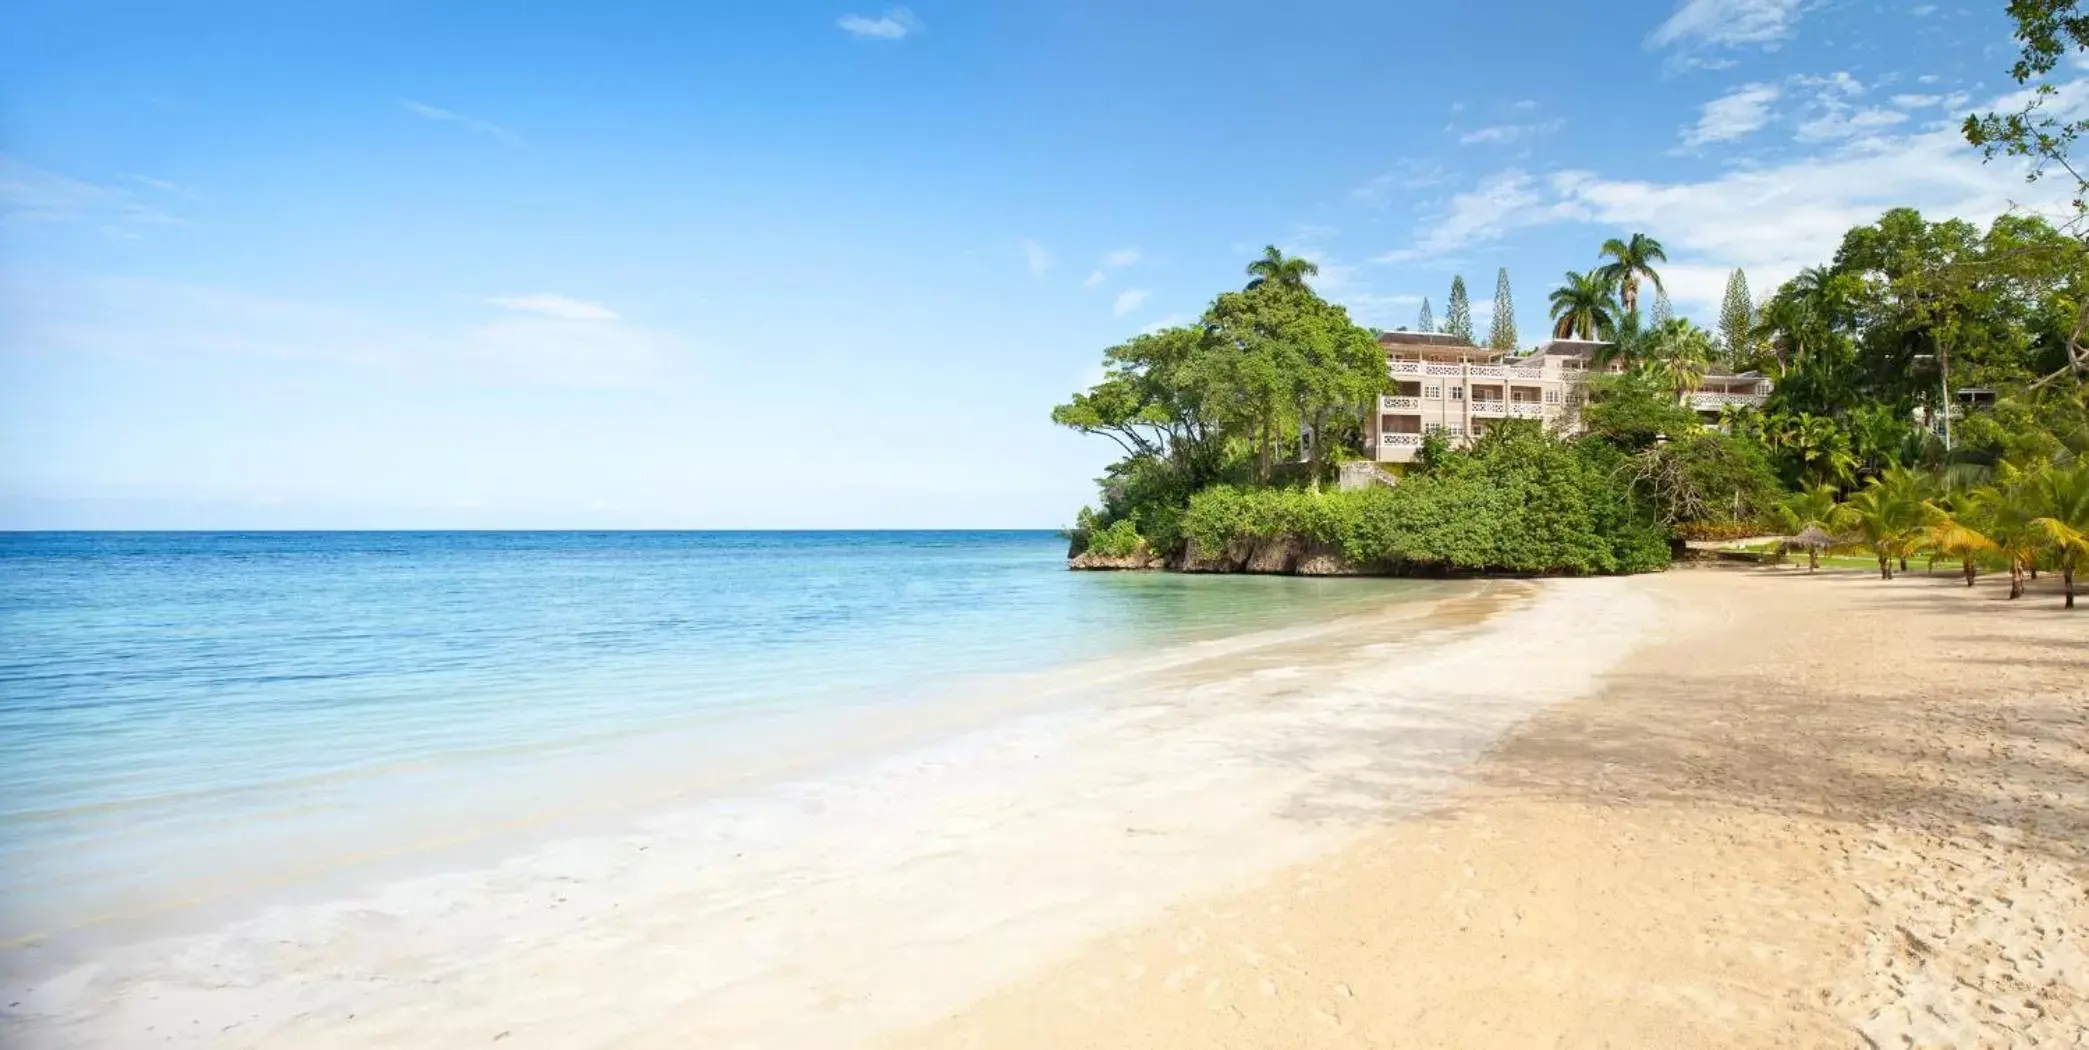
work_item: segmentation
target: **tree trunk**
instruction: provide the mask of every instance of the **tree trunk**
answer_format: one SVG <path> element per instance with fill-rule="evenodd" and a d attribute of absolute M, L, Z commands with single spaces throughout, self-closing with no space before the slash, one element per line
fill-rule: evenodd
<path fill-rule="evenodd" d="M 1976 576 L 1976 565 L 1973 559 L 1969 557 L 1963 560 L 1963 570 L 1967 588 L 1975 586 Z"/>
<path fill-rule="evenodd" d="M 2025 585 L 2022 559 L 2012 556 L 2010 563 L 2010 591 L 2008 597 L 2012 600 L 2020 598 L 2023 594 Z"/>
<path fill-rule="evenodd" d="M 1819 553 L 1818 548 L 1808 547 L 1809 561 L 1809 574 L 1813 574 L 1817 572 L 1819 561 Z"/>
<path fill-rule="evenodd" d="M 2070 609 L 2075 608 L 2074 568 L 2071 562 L 2064 565 L 2061 571 L 2063 583 L 2064 607 Z"/>
<path fill-rule="evenodd" d="M 1891 561 L 1888 556 L 1881 554 L 1877 558 L 1881 580 L 1891 580 L 1893 576 Z"/>
<path fill-rule="evenodd" d="M 1904 573 L 1908 571 L 1908 563 L 1906 557 L 1903 556 L 1898 559 L 1898 568 L 1900 572 Z"/>

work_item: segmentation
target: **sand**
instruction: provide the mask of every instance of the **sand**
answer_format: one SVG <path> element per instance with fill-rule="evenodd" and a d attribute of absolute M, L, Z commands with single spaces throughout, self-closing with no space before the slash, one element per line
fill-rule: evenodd
<path fill-rule="evenodd" d="M 2049 593 L 2010 604 L 1994 583 L 1971 591 L 1942 579 L 1708 569 L 1674 572 L 1642 584 L 1663 605 L 1667 636 L 1629 658 L 1589 696 L 1552 707 L 1494 748 L 1453 803 L 1242 891 L 1183 903 L 923 1029 L 890 1037 L 888 1047 L 1270 1047 L 1375 1046 L 1858 1047 L 2089 1046 L 2089 613 L 2063 614 Z"/>

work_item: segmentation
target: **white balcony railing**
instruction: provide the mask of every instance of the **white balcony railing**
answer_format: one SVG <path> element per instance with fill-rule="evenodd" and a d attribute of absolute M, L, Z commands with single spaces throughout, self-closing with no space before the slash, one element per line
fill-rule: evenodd
<path fill-rule="evenodd" d="M 1698 392 L 1688 395 L 1688 403 L 1693 409 L 1710 410 L 1717 410 L 1730 405 L 1759 407 L 1767 401 L 1765 395 L 1709 392 Z"/>
<path fill-rule="evenodd" d="M 1430 363 L 1424 366 L 1424 374 L 1434 376 L 1457 376 L 1462 374 L 1464 366 L 1459 365 Z"/>
<path fill-rule="evenodd" d="M 1517 418 L 1542 418 L 1544 414 L 1544 407 L 1541 403 L 1529 402 L 1513 402 L 1509 403 L 1510 416 Z"/>
<path fill-rule="evenodd" d="M 1507 379 L 1541 380 L 1547 377 L 1545 371 L 1542 367 L 1506 367 Z"/>
<path fill-rule="evenodd" d="M 1408 447 L 1419 446 L 1423 441 L 1422 435 L 1409 433 L 1387 433 L 1381 435 L 1380 443 L 1381 447 Z"/>
<path fill-rule="evenodd" d="M 1501 366 L 1469 365 L 1466 372 L 1471 376 L 1477 378 L 1507 378 L 1507 369 Z"/>
<path fill-rule="evenodd" d="M 1396 375 L 1416 375 L 1423 374 L 1424 370 L 1422 363 L 1413 361 L 1388 361 L 1389 373 Z"/>
<path fill-rule="evenodd" d="M 1395 395 L 1381 395 L 1379 401 L 1381 411 L 1417 410 L 1421 408 L 1422 402 L 1421 398 L 1413 396 Z"/>
<path fill-rule="evenodd" d="M 1471 410 L 1475 415 L 1482 414 L 1501 415 L 1506 414 L 1507 403 L 1501 400 L 1483 399 L 1475 399 L 1470 402 Z"/>

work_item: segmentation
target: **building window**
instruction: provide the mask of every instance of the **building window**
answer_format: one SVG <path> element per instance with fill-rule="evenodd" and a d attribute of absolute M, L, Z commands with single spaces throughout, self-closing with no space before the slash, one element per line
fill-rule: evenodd
<path fill-rule="evenodd" d="M 1440 434 L 1444 432 L 1444 425 L 1440 423 L 1430 423 L 1425 426 L 1424 431 L 1425 434 Z"/>
<path fill-rule="evenodd" d="M 1463 400 L 1464 390 L 1463 386 L 1450 386 L 1450 400 L 1457 401 Z"/>
<path fill-rule="evenodd" d="M 1442 395 L 1442 390 L 1441 386 L 1430 386 L 1423 389 L 1423 397 L 1431 399 L 1440 399 Z"/>
<path fill-rule="evenodd" d="M 1562 392 L 1556 389 L 1549 389 L 1544 392 L 1544 403 L 1556 405 L 1561 403 L 1562 399 Z"/>

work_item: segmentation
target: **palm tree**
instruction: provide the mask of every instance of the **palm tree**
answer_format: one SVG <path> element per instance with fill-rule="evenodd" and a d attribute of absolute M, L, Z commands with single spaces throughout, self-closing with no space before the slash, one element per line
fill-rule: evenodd
<path fill-rule="evenodd" d="M 1288 257 L 1273 244 L 1265 247 L 1264 255 L 1247 265 L 1246 272 L 1252 277 L 1246 286 L 1247 290 L 1254 290 L 1266 284 L 1274 284 L 1287 287 L 1304 288 L 1306 278 L 1319 275 L 1317 264 L 1303 258 L 1294 256 Z"/>
<path fill-rule="evenodd" d="M 1863 546 L 1876 557 L 1881 579 L 1892 580 L 1896 559 L 1905 570 L 1905 559 L 1922 537 L 1921 532 L 1924 502 L 1921 498 L 1921 479 L 1901 467 L 1871 480 L 1864 489 L 1851 496 L 1837 512 L 1838 524 L 1855 533 Z"/>
<path fill-rule="evenodd" d="M 1774 509 L 1789 536 L 1797 536 L 1812 528 L 1825 532 L 1832 531 L 1837 508 L 1836 491 L 1833 486 L 1823 484 L 1801 492 L 1790 494 Z M 1819 547 L 1808 546 L 1808 574 L 1817 572 L 1819 558 Z"/>
<path fill-rule="evenodd" d="M 1924 504 L 1930 522 L 1919 536 L 1918 545 L 1934 554 L 1960 560 L 1966 587 L 1974 587 L 1977 575 L 1977 559 L 1980 555 L 1997 551 L 2000 545 L 1968 521 L 1969 513 L 1954 514 L 1931 501 Z"/>
<path fill-rule="evenodd" d="M 1598 274 L 1568 271 L 1564 275 L 1563 284 L 1550 293 L 1551 315 L 1555 320 L 1554 337 L 1559 339 L 1608 337 L 1614 331 L 1617 305 L 1606 282 Z"/>
<path fill-rule="evenodd" d="M 1656 329 L 1651 338 L 1652 355 L 1646 365 L 1653 378 L 1681 398 L 1698 387 L 1708 369 L 1713 348 L 1709 334 L 1685 318 L 1672 318 Z"/>
<path fill-rule="evenodd" d="M 1790 450 L 1799 458 L 1802 475 L 1816 484 L 1825 482 L 1846 483 L 1851 480 L 1858 464 L 1852 452 L 1848 436 L 1832 418 L 1802 412 L 1796 416 L 1779 413 L 1767 417 L 1765 429 L 1770 443 Z"/>
<path fill-rule="evenodd" d="M 2009 599 L 2017 599 L 2024 593 L 2026 570 L 2035 565 L 2043 538 L 2042 530 L 2032 525 L 2039 512 L 2029 487 L 2029 476 L 2005 463 L 1998 468 L 2000 476 L 1997 483 L 1976 489 L 1964 500 L 2008 564 L 2011 583 Z"/>
<path fill-rule="evenodd" d="M 1596 275 L 1618 292 L 1625 312 L 1636 313 L 1639 280 L 1643 278 L 1662 290 L 1661 278 L 1653 268 L 1655 262 L 1666 262 L 1665 252 L 1659 241 L 1644 234 L 1633 233 L 1628 240 L 1609 239 L 1600 247 L 1598 256 L 1612 260 L 1598 268 Z"/>
<path fill-rule="evenodd" d="M 2071 609 L 2075 604 L 2075 571 L 2089 556 L 2089 460 L 2078 460 L 2071 467 L 2048 467 L 2031 478 L 2028 493 L 2039 515 L 2030 523 L 2042 536 L 2044 546 L 2053 552 L 2063 580 L 2064 606 Z"/>

